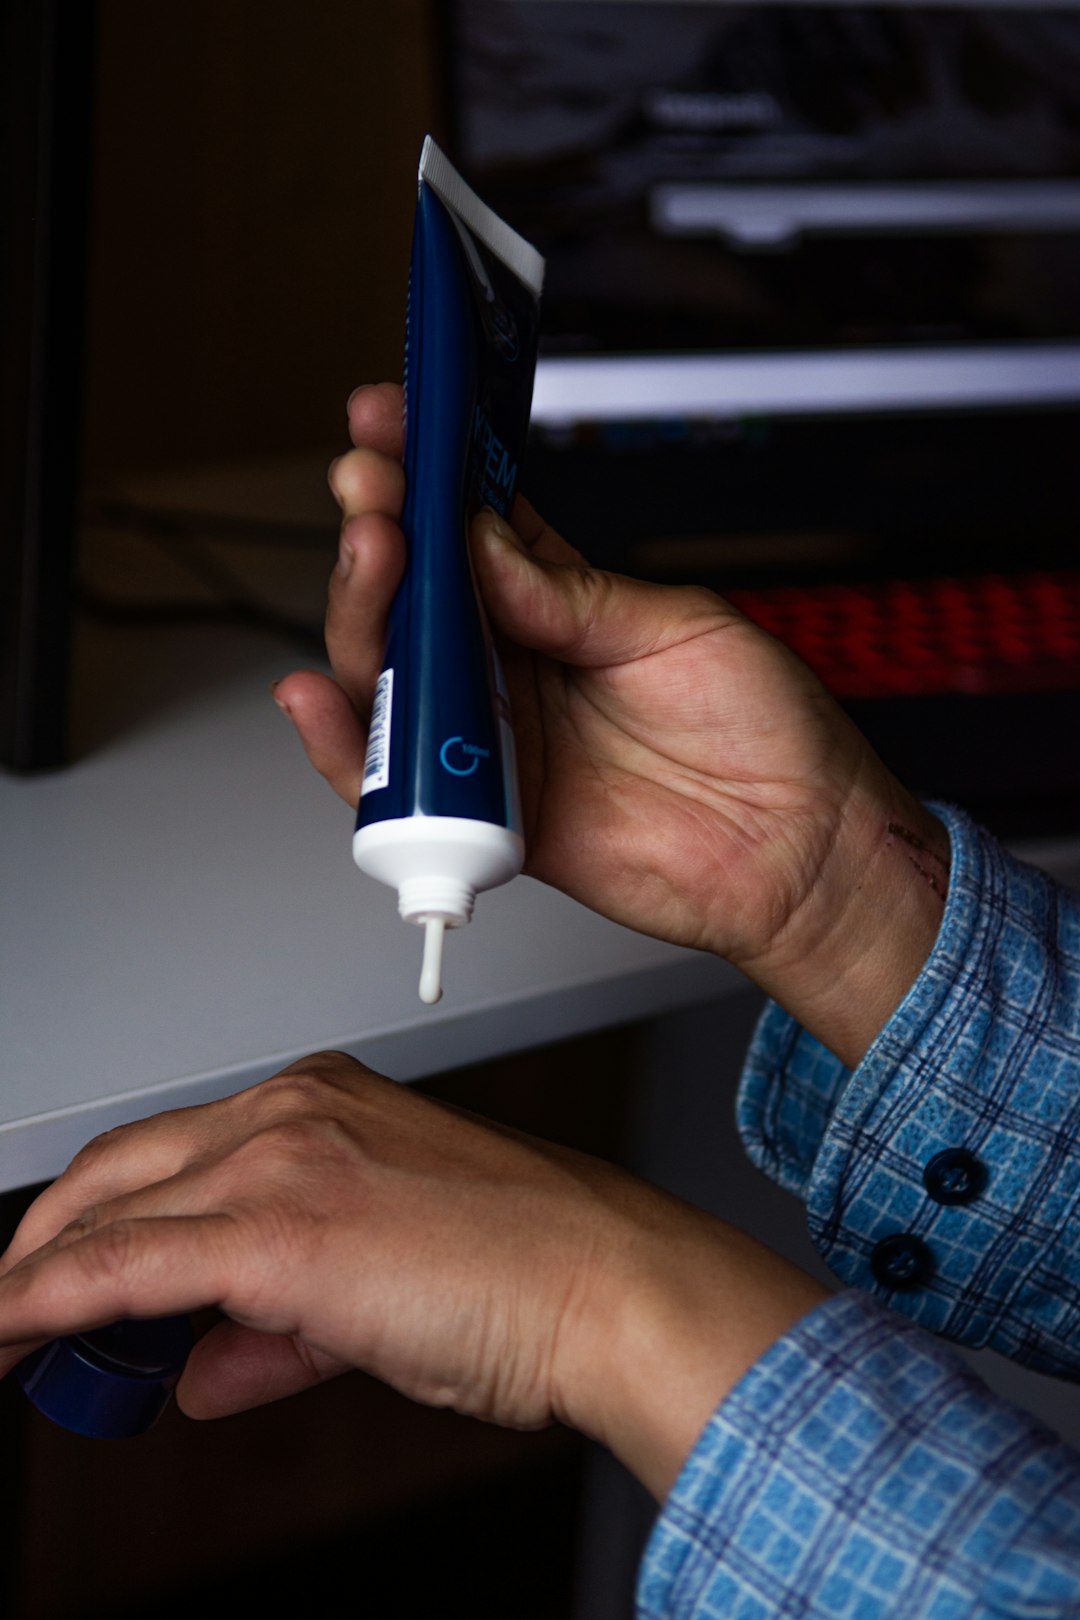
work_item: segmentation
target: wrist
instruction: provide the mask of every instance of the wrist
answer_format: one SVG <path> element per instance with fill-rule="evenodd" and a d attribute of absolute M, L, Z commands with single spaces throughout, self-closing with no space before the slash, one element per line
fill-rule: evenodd
<path fill-rule="evenodd" d="M 621 1263 L 606 1256 L 600 1277 L 589 1287 L 569 1337 L 564 1339 L 557 1406 L 560 1418 L 609 1449 L 659 1502 L 665 1499 L 714 1410 L 757 1359 L 804 1315 L 828 1295 L 823 1286 L 746 1234 L 661 1193 L 653 1196 L 668 1209 L 640 1224 Z"/>
<path fill-rule="evenodd" d="M 755 982 L 849 1067 L 854 1067 L 910 989 L 934 947 L 944 913 L 950 870 L 950 839 L 943 823 L 874 759 L 842 809 L 828 858 L 801 906 L 758 959 L 741 966 Z"/>

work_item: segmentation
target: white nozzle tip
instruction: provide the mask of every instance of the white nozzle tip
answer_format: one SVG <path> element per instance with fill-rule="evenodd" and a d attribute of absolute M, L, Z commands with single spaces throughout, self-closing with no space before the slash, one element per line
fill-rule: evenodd
<path fill-rule="evenodd" d="M 443 943 L 446 924 L 446 918 L 430 916 L 424 919 L 425 934 L 422 967 L 419 986 L 420 999 L 426 1004 L 432 1005 L 437 1003 L 442 996 L 441 974 Z"/>

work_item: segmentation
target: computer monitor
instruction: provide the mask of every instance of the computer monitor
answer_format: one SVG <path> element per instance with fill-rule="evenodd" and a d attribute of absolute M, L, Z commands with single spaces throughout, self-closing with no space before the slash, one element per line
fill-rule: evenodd
<path fill-rule="evenodd" d="M 546 352 L 535 403 L 541 423 L 603 418 L 733 416 L 1080 402 L 1080 6 L 1074 1 L 822 4 L 804 0 L 452 0 L 447 52 L 456 150 L 471 179 L 550 259 L 545 301 Z"/>
<path fill-rule="evenodd" d="M 700 530 L 710 524 L 741 532 L 857 528 L 891 568 L 901 545 L 910 565 L 940 567 L 946 543 L 963 566 L 1017 554 L 1058 558 L 1080 501 L 1076 439 L 1080 409 L 1080 3 L 818 3 L 814 0 L 452 0 L 446 46 L 455 151 L 472 182 L 548 256 L 542 347 L 533 409 L 537 466 L 558 497 L 569 476 L 591 526 L 590 491 L 618 481 L 634 493 L 616 508 L 629 563 L 638 541 Z M 616 452 L 590 479 L 568 472 L 567 455 Z"/>
<path fill-rule="evenodd" d="M 915 785 L 967 799 L 1026 798 L 1045 826 L 1048 795 L 1080 804 L 1080 764 L 1067 767 L 1060 737 L 1080 725 L 1080 453 L 1080 4 L 1075 0 L 883 0 L 863 4 L 785 0 L 450 0 L 445 44 L 454 153 L 471 180 L 549 259 L 527 481 L 547 514 L 600 564 L 672 582 L 699 580 L 721 589 L 807 656 Z"/>
<path fill-rule="evenodd" d="M 86 292 L 86 235 L 91 143 L 90 119 L 95 21 L 93 0 L 9 0 L 0 10 L 0 218 L 0 400 L 0 762 L 21 770 L 53 767 L 65 761 L 70 632 L 71 575 L 79 467 L 82 348 Z"/>

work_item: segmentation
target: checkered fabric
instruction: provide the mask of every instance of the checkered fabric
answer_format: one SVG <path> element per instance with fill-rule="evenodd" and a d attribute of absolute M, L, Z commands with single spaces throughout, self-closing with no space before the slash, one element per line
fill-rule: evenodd
<path fill-rule="evenodd" d="M 994 1395 L 950 1348 L 865 1295 L 847 1291 L 823 1303 L 765 1353 L 718 1408 L 686 1464 L 651 1538 L 638 1583 L 638 1620 L 999 1620 L 1059 1620 L 1080 1615 L 1080 1456 L 1019 1410 Z"/>
<path fill-rule="evenodd" d="M 810 1231 L 821 1254 L 843 1282 L 876 1294 L 922 1325 L 971 1346 L 987 1346 L 1041 1371 L 1080 1379 L 1080 899 L 1009 855 L 957 810 L 934 806 L 951 831 L 953 854 L 949 896 L 938 942 L 914 987 L 856 1069 L 851 1073 L 776 1006 L 765 1011 L 745 1066 L 737 1117 L 745 1147 L 757 1165 L 806 1200 Z M 935 1154 L 955 1147 L 970 1153 L 987 1178 L 979 1196 L 962 1205 L 943 1205 L 928 1194 L 922 1177 Z M 874 1277 L 870 1261 L 878 1242 L 900 1232 L 924 1243 L 932 1270 L 919 1286 L 894 1291 Z"/>
<path fill-rule="evenodd" d="M 639 1579 L 639 1620 L 817 1620 L 1029 1620 L 1080 1615 L 1080 1456 L 985 1386 L 933 1333 L 996 1350 L 1044 1372 L 1080 1379 L 1080 900 L 1015 860 L 957 810 L 935 805 L 953 839 L 950 893 L 938 942 L 918 981 L 857 1068 L 850 1072 L 776 1006 L 764 1013 L 743 1073 L 737 1117 L 747 1151 L 762 1169 L 806 1200 L 811 1234 L 830 1267 L 852 1288 L 821 1305 L 772 1347 L 722 1403 L 696 1446 L 654 1529 Z M 947 1149 L 978 1171 L 961 1201 L 943 1200 L 931 1167 Z M 898 1243 L 913 1245 L 919 1264 L 893 1278 L 880 1257 Z"/>

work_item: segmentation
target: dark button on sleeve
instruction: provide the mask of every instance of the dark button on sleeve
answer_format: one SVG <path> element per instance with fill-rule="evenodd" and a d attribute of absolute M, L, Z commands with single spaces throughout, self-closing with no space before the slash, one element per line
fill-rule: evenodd
<path fill-rule="evenodd" d="M 933 1270 L 933 1257 L 927 1245 L 917 1236 L 903 1232 L 892 1234 L 878 1241 L 871 1252 L 870 1265 L 875 1279 L 885 1287 L 895 1290 L 915 1288 L 928 1279 Z"/>
<path fill-rule="evenodd" d="M 966 1148 L 950 1148 L 937 1153 L 927 1164 L 923 1173 L 924 1186 L 930 1197 L 940 1204 L 950 1206 L 966 1204 L 976 1198 L 984 1189 L 987 1177 L 984 1165 Z"/>

